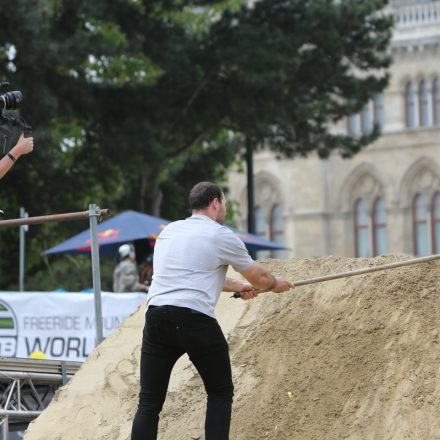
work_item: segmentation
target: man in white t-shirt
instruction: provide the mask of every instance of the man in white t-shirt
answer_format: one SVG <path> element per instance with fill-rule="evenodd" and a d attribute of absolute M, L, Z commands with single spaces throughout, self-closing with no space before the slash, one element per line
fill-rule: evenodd
<path fill-rule="evenodd" d="M 231 230 L 223 225 L 226 214 L 226 200 L 220 186 L 209 182 L 201 182 L 192 189 L 189 198 L 190 207 L 193 215 L 185 220 L 173 222 L 165 227 L 156 241 L 153 265 L 153 279 L 148 295 L 148 307 L 143 335 L 141 358 L 141 388 L 138 408 L 133 424 L 131 440 L 156 440 L 159 417 L 166 396 L 171 370 L 179 357 L 186 352 L 201 376 L 208 396 L 205 426 L 205 440 L 227 440 L 229 436 L 233 391 L 232 375 L 227 342 L 215 317 L 214 310 L 221 291 L 240 291 L 244 300 L 255 298 L 259 289 L 283 292 L 292 289 L 293 285 L 285 279 L 274 277 L 262 266 L 252 260 L 243 243 Z M 242 274 L 249 284 L 225 278 L 229 265 Z"/>

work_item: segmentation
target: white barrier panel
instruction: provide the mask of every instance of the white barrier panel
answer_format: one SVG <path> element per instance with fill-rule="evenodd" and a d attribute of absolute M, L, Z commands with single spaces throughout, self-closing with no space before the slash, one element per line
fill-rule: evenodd
<path fill-rule="evenodd" d="M 0 292 L 0 356 L 26 358 L 33 352 L 39 351 L 44 353 L 48 359 L 53 359 L 75 361 L 84 361 L 95 347 L 96 328 L 93 293 L 13 292 Z M 119 294 L 102 292 L 103 333 L 105 338 L 122 323 L 124 319 L 136 310 L 138 306 L 146 301 L 146 295 L 142 293 L 129 293 Z"/>

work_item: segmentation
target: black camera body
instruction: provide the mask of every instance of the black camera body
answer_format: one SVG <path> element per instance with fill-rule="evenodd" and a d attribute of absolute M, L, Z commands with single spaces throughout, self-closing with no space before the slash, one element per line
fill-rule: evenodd
<path fill-rule="evenodd" d="M 11 147 L 11 134 L 9 130 L 1 127 L 3 125 L 17 127 L 23 132 L 25 137 L 29 137 L 33 134 L 31 128 L 22 117 L 17 118 L 5 115 L 2 111 L 16 110 L 21 106 L 23 99 L 23 95 L 21 91 L 11 91 L 0 95 L 0 152 L 4 154 L 8 153 Z M 10 85 L 6 82 L 0 82 L 0 89 Z"/>

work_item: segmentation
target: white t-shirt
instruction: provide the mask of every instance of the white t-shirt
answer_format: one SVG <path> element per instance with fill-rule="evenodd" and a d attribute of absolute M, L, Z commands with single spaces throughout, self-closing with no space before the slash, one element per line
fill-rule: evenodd
<path fill-rule="evenodd" d="M 160 234 L 155 244 L 153 268 L 153 279 L 148 294 L 148 305 L 160 306 L 165 305 L 171 305 L 191 308 L 215 318 L 214 309 L 224 284 L 228 265 L 232 266 L 236 271 L 241 272 L 250 266 L 253 262 L 244 244 L 233 231 L 203 215 L 194 215 L 184 220 L 173 222 L 166 226 Z"/>

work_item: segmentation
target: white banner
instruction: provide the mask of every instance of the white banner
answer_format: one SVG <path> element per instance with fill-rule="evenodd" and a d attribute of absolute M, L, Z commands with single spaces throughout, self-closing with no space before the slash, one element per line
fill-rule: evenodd
<path fill-rule="evenodd" d="M 94 300 L 94 293 L 12 292 L 0 292 L 0 356 L 27 358 L 32 352 L 43 352 L 48 359 L 54 359 L 74 361 L 84 361 L 95 347 L 96 331 Z M 102 292 L 103 333 L 105 338 L 122 323 L 124 319 L 136 310 L 139 305 L 146 301 L 146 295 L 141 293 L 129 293 L 119 294 Z"/>

